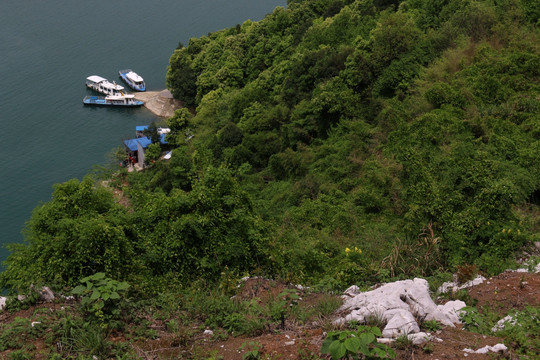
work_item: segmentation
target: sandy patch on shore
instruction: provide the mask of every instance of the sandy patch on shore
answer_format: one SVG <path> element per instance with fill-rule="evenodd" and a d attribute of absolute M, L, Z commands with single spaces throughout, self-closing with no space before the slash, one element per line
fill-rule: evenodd
<path fill-rule="evenodd" d="M 134 93 L 136 99 L 139 100 L 144 101 L 144 106 L 153 113 L 158 116 L 168 118 L 174 115 L 175 110 L 180 108 L 184 105 L 180 100 L 174 99 L 172 95 L 169 90 L 164 90 L 160 91 L 150 91 Z"/>

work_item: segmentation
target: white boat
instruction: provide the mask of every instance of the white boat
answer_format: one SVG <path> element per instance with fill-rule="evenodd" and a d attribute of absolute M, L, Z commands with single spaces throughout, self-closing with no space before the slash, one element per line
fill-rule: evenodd
<path fill-rule="evenodd" d="M 86 78 L 86 86 L 91 89 L 106 95 L 122 96 L 127 94 L 122 86 L 117 84 L 113 81 L 112 83 L 106 79 L 97 75 L 93 75 Z"/>
<path fill-rule="evenodd" d="M 122 80 L 126 82 L 131 88 L 137 91 L 145 91 L 146 89 L 145 83 L 143 78 L 136 73 L 130 69 L 119 70 L 119 75 Z"/>
<path fill-rule="evenodd" d="M 134 107 L 143 105 L 145 103 L 142 101 L 134 99 L 134 95 L 126 94 L 128 95 L 123 95 L 117 96 L 119 95 L 97 96 L 87 96 L 83 98 L 83 103 L 86 105 L 98 105 L 121 106 L 129 106 Z"/>

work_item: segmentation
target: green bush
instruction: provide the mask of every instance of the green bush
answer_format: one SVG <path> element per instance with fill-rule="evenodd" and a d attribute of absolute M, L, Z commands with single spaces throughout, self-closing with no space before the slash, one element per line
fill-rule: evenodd
<path fill-rule="evenodd" d="M 100 271 L 119 278 L 126 276 L 133 267 L 133 248 L 125 208 L 116 203 L 110 190 L 94 182 L 92 178 L 86 176 L 82 182 L 74 179 L 62 184 L 57 184 L 51 201 L 37 207 L 26 227 L 26 244 L 14 244 L 9 246 L 12 252 L 6 261 L 7 268 L 0 276 L 0 284 L 11 289 L 26 289 L 33 283 L 47 284 L 53 286 L 75 285 L 79 279 Z"/>
<path fill-rule="evenodd" d="M 510 314 L 512 320 L 505 323 L 503 328 L 497 331 L 497 336 L 502 336 L 506 339 L 505 343 L 509 343 L 516 352 L 516 353 L 531 357 L 540 356 L 540 308 L 528 306 L 523 311 L 515 311 Z"/>
<path fill-rule="evenodd" d="M 84 285 L 79 285 L 72 289 L 72 294 L 79 296 L 81 299 L 81 305 L 86 313 L 92 316 L 102 327 L 107 328 L 112 320 L 118 319 L 120 316 L 119 302 L 124 298 L 127 290 L 130 286 L 127 282 L 120 282 L 106 277 L 104 273 L 98 273 L 84 278 L 79 281 Z"/>
<path fill-rule="evenodd" d="M 153 143 L 148 146 L 148 147 L 145 152 L 145 161 L 147 164 L 151 164 L 158 160 L 162 153 L 161 146 L 159 143 Z"/>
<path fill-rule="evenodd" d="M 386 345 L 377 342 L 376 336 L 381 336 L 381 332 L 379 328 L 373 327 L 360 326 L 356 331 L 337 331 L 329 332 L 321 348 L 321 353 L 326 354 L 330 354 L 333 360 L 341 359 L 358 358 L 359 353 L 367 359 L 383 358 L 384 359 L 393 359 L 396 355 L 394 351 Z"/>

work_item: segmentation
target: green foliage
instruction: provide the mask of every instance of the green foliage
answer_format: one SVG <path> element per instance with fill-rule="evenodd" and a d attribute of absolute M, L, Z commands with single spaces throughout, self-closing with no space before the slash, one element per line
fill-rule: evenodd
<path fill-rule="evenodd" d="M 32 320 L 22 317 L 17 317 L 10 323 L 2 323 L 0 326 L 0 351 L 4 351 L 10 349 L 22 349 L 32 343 L 32 341 L 41 336 L 45 328 L 41 322 L 32 324 Z"/>
<path fill-rule="evenodd" d="M 8 355 L 8 359 L 13 360 L 29 360 L 33 359 L 33 355 L 23 350 L 15 350 Z"/>
<path fill-rule="evenodd" d="M 429 332 L 435 332 L 441 329 L 442 327 L 441 323 L 435 320 L 427 320 L 423 322 L 422 327 L 426 329 Z"/>
<path fill-rule="evenodd" d="M 512 312 L 510 315 L 512 320 L 504 323 L 504 327 L 496 332 L 498 336 L 503 336 L 516 352 L 517 354 L 521 354 L 530 357 L 535 357 L 540 355 L 540 309 L 537 307 L 530 307 L 530 306 L 521 311 Z"/>
<path fill-rule="evenodd" d="M 79 280 L 82 284 L 72 289 L 72 294 L 79 296 L 81 299 L 81 304 L 85 312 L 92 315 L 99 322 L 102 327 L 107 327 L 110 320 L 120 317 L 120 310 L 118 304 L 125 294 L 130 285 L 126 282 L 120 282 L 106 277 L 104 273 L 97 273 Z"/>
<path fill-rule="evenodd" d="M 171 58 L 166 78 L 167 87 L 172 90 L 172 94 L 177 98 L 185 102 L 185 104 L 189 106 L 195 104 L 196 90 L 196 80 L 197 78 L 196 73 L 192 66 L 192 62 L 191 57 L 186 48 L 175 50 Z"/>
<path fill-rule="evenodd" d="M 81 278 L 100 271 L 119 278 L 126 276 L 133 267 L 133 246 L 130 240 L 130 232 L 125 209 L 114 201 L 111 191 L 93 181 L 89 176 L 82 181 L 74 179 L 62 184 L 55 185 L 55 190 L 51 201 L 37 207 L 26 227 L 26 244 L 17 244 L 9 246 L 12 252 L 6 261 L 7 269 L 0 276 L 0 283 L 5 287 L 26 289 L 33 283 L 40 283 L 64 285 L 74 285 Z"/>
<path fill-rule="evenodd" d="M 6 299 L 5 308 L 3 309 L 11 313 L 18 312 L 16 311 L 27 309 L 31 306 L 37 304 L 39 297 L 39 292 L 35 288 L 31 288 L 30 291 L 25 294 L 21 300 L 18 296 L 11 296 Z"/>
<path fill-rule="evenodd" d="M 160 143 L 153 143 L 148 146 L 148 147 L 145 152 L 145 161 L 149 164 L 155 163 L 156 159 L 157 161 L 161 155 L 162 152 Z"/>
<path fill-rule="evenodd" d="M 248 349 L 242 355 L 242 359 L 245 360 L 256 360 L 260 359 L 260 352 L 259 350 L 263 347 L 257 342 L 251 341 L 247 342 L 247 341 L 243 343 L 239 349 L 239 351 L 241 351 L 245 349 Z"/>
<path fill-rule="evenodd" d="M 285 315 L 290 311 L 293 306 L 297 305 L 297 301 L 300 297 L 297 293 L 295 289 L 284 289 L 281 293 L 277 295 L 276 301 L 270 304 L 270 314 L 273 320 L 281 322 L 281 328 L 284 329 L 285 327 Z"/>
<path fill-rule="evenodd" d="M 294 0 L 257 22 L 250 21 L 191 40 L 171 55 L 166 81 L 171 93 L 188 105 L 166 121 L 172 132 L 166 138 L 173 150 L 170 161 L 157 161 L 143 172 L 110 175 L 124 206 L 119 205 L 111 192 L 88 178 L 56 185 L 52 200 L 37 207 L 25 230 L 25 244 L 13 245 L 0 284 L 15 291 L 36 282 L 63 288 L 99 271 L 157 294 L 171 281 L 181 285 L 202 279 L 214 282 L 255 272 L 300 283 L 315 284 L 330 291 L 406 276 L 439 274 L 465 262 L 490 275 L 504 267 L 515 253 L 537 241 L 538 228 L 540 127 L 538 123 L 540 58 L 535 1 L 449 1 Z M 256 309 L 248 320 L 237 314 L 215 322 L 239 332 L 260 327 L 266 316 Z M 158 147 L 153 145 L 146 154 L 150 161 L 158 158 Z M 362 248 L 362 254 L 345 254 L 344 249 Z"/>
<path fill-rule="evenodd" d="M 144 130 L 143 131 L 143 135 L 149 138 L 150 139 L 152 144 L 157 143 L 159 143 L 160 139 L 160 135 L 158 131 L 158 129 L 154 121 Z"/>
<path fill-rule="evenodd" d="M 187 192 L 176 189 L 167 196 L 157 193 L 136 192 L 137 225 L 136 230 L 140 237 L 143 249 L 143 260 L 153 274 L 162 275 L 168 272 L 174 272 L 186 278 L 197 276 L 216 279 L 225 267 L 236 273 L 250 270 L 258 264 L 263 263 L 263 258 L 265 237 L 260 220 L 253 211 L 250 198 L 240 187 L 230 170 L 224 167 L 216 168 L 210 166 L 201 171 L 198 178 L 191 183 L 191 191 Z"/>
<path fill-rule="evenodd" d="M 168 143 L 173 146 L 179 146 L 184 144 L 188 139 L 188 130 L 190 125 L 190 121 L 192 117 L 191 113 L 185 108 L 181 108 L 176 110 L 173 116 L 167 119 L 167 126 L 169 127 L 170 131 L 165 138 Z"/>
<path fill-rule="evenodd" d="M 460 316 L 460 320 L 463 324 L 464 329 L 475 332 L 482 333 L 488 333 L 493 325 L 489 323 L 485 316 L 473 307 L 468 306 L 461 309 Z"/>
<path fill-rule="evenodd" d="M 329 333 L 322 345 L 321 349 L 321 353 L 326 354 L 330 354 L 333 360 L 342 359 L 346 359 L 350 357 L 354 359 L 359 359 L 359 354 L 362 358 L 369 359 L 381 358 L 388 359 L 395 358 L 396 355 L 394 351 L 386 345 L 377 342 L 376 336 L 381 336 L 381 332 L 379 328 L 373 327 L 360 326 L 356 331 L 334 331 Z"/>

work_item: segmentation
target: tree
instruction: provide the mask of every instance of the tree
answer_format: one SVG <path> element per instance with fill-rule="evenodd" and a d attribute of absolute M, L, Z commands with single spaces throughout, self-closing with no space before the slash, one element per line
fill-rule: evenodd
<path fill-rule="evenodd" d="M 372 50 L 374 59 L 380 70 L 393 61 L 409 51 L 415 46 L 421 33 L 415 25 L 411 16 L 405 13 L 398 12 L 386 16 L 377 26 L 372 32 Z"/>
<path fill-rule="evenodd" d="M 147 129 L 143 130 L 143 135 L 149 138 L 150 139 L 152 144 L 157 143 L 159 143 L 161 139 L 161 135 L 159 134 L 158 129 L 155 123 L 156 122 L 152 122 L 150 126 L 149 125 Z"/>
<path fill-rule="evenodd" d="M 167 86 L 175 98 L 182 100 L 187 106 L 191 106 L 195 105 L 195 99 L 197 94 L 196 85 L 197 77 L 195 72 L 191 66 L 191 58 L 186 48 L 176 49 L 170 59 L 166 78 L 166 82 Z"/>
<path fill-rule="evenodd" d="M 186 129 L 188 128 L 189 122 L 192 116 L 187 108 L 181 108 L 176 110 L 173 116 L 167 119 L 167 125 L 170 129 L 170 133 L 166 134 L 166 140 L 169 144 L 178 146 L 185 143 L 186 137 Z"/>
<path fill-rule="evenodd" d="M 82 182 L 74 179 L 64 183 L 55 185 L 52 200 L 36 208 L 25 228 L 25 244 L 10 245 L 11 252 L 6 261 L 7 268 L 0 276 L 0 285 L 13 289 L 26 288 L 31 284 L 45 283 L 62 287 L 76 284 L 82 278 L 101 271 L 115 278 L 126 278 L 137 262 L 134 256 L 132 244 L 130 240 L 125 209 L 114 201 L 111 191 L 99 185 L 95 185 L 91 177 L 85 177 Z"/>
<path fill-rule="evenodd" d="M 255 214 L 251 200 L 247 193 L 242 190 L 233 175 L 232 171 L 224 167 L 215 168 L 211 166 L 204 169 L 192 183 L 192 190 L 188 192 L 176 189 L 167 196 L 163 194 L 146 194 L 137 209 L 139 234 L 144 235 L 141 239 L 145 249 L 143 257 L 149 268 L 156 275 L 172 272 L 185 279 L 196 277 L 215 279 L 225 267 L 234 272 L 240 273 L 251 270 L 264 262 L 265 239 L 262 220 Z"/>
<path fill-rule="evenodd" d="M 160 143 L 153 143 L 148 146 L 148 147 L 145 152 L 145 159 L 147 163 L 152 163 L 159 159 L 160 155 L 161 157 L 161 152 L 162 152 Z"/>

